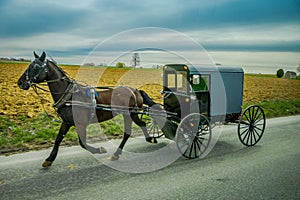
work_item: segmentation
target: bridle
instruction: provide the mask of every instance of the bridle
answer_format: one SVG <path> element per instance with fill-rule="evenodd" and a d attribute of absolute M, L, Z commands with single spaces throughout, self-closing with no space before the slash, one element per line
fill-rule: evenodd
<path fill-rule="evenodd" d="M 75 93 L 81 90 L 82 85 L 77 83 L 77 81 L 73 79 L 68 77 L 62 68 L 61 68 L 51 61 L 49 59 L 44 62 L 39 61 L 41 60 L 35 59 L 32 67 L 29 67 L 25 72 L 26 81 L 29 86 L 33 88 L 34 91 L 41 100 L 41 103 L 45 112 L 50 119 L 49 115 L 45 109 L 42 99 L 43 98 L 39 95 L 38 90 L 39 89 L 46 92 L 50 92 L 51 94 L 60 95 L 59 99 L 55 100 L 55 101 L 52 106 L 55 110 L 57 114 L 59 109 L 64 106 L 70 106 L 70 101 L 72 98 L 73 93 Z M 49 83 L 59 82 L 60 81 L 66 81 L 67 85 L 63 92 L 55 92 L 45 89 L 39 86 L 44 86 Z M 51 79 L 51 66 L 49 68 L 49 62 L 50 62 L 56 66 L 57 70 L 58 70 L 62 73 L 62 77 L 54 79 Z M 93 104 L 92 108 L 91 106 L 92 112 L 92 116 L 96 115 L 95 114 L 94 108 L 96 107 L 96 102 L 95 98 L 94 89 L 93 87 L 90 87 L 91 91 L 91 97 Z M 41 73 L 45 73 L 45 77 L 43 81 L 39 80 Z M 32 76 L 30 76 L 31 70 L 36 70 Z"/>
<path fill-rule="evenodd" d="M 45 62 L 42 62 L 37 59 L 36 59 L 32 62 L 35 62 L 33 66 L 29 70 L 29 68 L 25 71 L 26 81 L 29 86 L 33 88 L 34 92 L 42 99 L 38 93 L 38 89 L 43 90 L 41 91 L 49 92 L 56 95 L 62 95 L 55 103 L 54 101 L 53 107 L 57 109 L 63 105 L 66 99 L 68 100 L 70 98 L 70 94 L 74 92 L 77 85 L 77 82 L 74 80 L 69 78 L 61 68 L 57 66 L 58 70 L 62 72 L 63 76 L 60 78 L 48 80 L 49 77 L 48 74 L 49 71 L 47 63 L 50 61 L 46 60 Z M 65 91 L 61 92 L 54 92 L 43 88 L 40 86 L 45 86 L 45 83 L 52 83 L 57 82 L 59 81 L 66 81 L 68 82 L 68 86 L 66 87 Z M 36 82 L 43 71 L 46 75 L 45 80 L 39 83 L 36 83 Z M 30 74 L 30 70 L 34 70 L 38 68 L 38 71 L 31 79 Z"/>
<path fill-rule="evenodd" d="M 48 76 L 48 70 L 46 66 L 47 66 L 46 62 L 43 62 L 43 63 L 36 59 L 34 60 L 36 61 L 32 61 L 35 63 L 31 70 L 39 69 L 37 75 L 36 73 L 32 79 L 29 76 L 29 72 L 30 72 L 29 68 L 25 71 L 25 75 L 27 84 L 31 87 L 36 85 L 37 83 L 35 82 L 40 75 L 43 70 L 46 74 L 46 79 Z M 41 63 L 38 63 L 39 62 Z"/>
<path fill-rule="evenodd" d="M 48 66 L 47 64 L 48 60 L 47 60 L 44 62 L 42 62 L 37 59 L 36 59 L 32 62 L 35 62 L 34 66 L 30 69 L 28 68 L 25 72 L 25 76 L 27 84 L 31 87 L 36 91 L 36 88 L 40 89 L 46 92 L 50 92 L 50 91 L 43 88 L 38 85 L 44 86 L 46 82 L 47 83 L 51 83 L 65 80 L 71 83 L 74 83 L 74 80 L 71 79 L 66 76 L 64 71 L 58 67 L 58 69 L 62 72 L 63 76 L 60 78 L 50 80 L 46 80 L 49 78 L 48 73 Z M 38 78 L 41 74 L 43 71 L 46 75 L 46 76 L 45 80 L 39 83 L 36 83 L 36 82 Z M 29 77 L 30 70 L 34 70 L 39 68 L 38 73 L 37 73 L 32 77 L 34 78 L 30 78 L 30 75 Z M 58 94 L 57 95 L 61 94 L 65 94 L 66 92 L 59 93 L 55 93 L 51 92 L 54 94 Z"/>

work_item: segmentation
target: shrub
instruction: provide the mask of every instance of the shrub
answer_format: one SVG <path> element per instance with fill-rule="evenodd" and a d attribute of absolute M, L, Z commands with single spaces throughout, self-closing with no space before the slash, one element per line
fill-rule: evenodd
<path fill-rule="evenodd" d="M 121 62 L 118 62 L 116 65 L 117 68 L 121 68 L 125 67 L 125 64 Z"/>
<path fill-rule="evenodd" d="M 276 75 L 278 78 L 282 78 L 284 75 L 284 70 L 282 69 L 280 69 L 278 70 L 277 71 Z"/>

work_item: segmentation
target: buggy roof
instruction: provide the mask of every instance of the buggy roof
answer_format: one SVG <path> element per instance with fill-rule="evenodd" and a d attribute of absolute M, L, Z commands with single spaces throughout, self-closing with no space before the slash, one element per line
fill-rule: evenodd
<path fill-rule="evenodd" d="M 215 65 L 217 66 L 209 65 L 187 65 L 189 70 L 191 74 L 198 74 L 204 72 L 212 72 L 229 73 L 242 73 L 244 72 L 242 68 L 240 67 L 221 66 Z"/>
<path fill-rule="evenodd" d="M 209 73 L 215 72 L 224 73 L 244 73 L 243 68 L 241 67 L 236 66 L 236 67 L 229 66 L 211 65 L 194 65 L 176 64 L 169 64 L 165 66 L 174 67 L 174 69 L 180 70 L 180 68 L 184 69 L 184 66 L 187 66 L 190 74 L 194 74 Z"/>

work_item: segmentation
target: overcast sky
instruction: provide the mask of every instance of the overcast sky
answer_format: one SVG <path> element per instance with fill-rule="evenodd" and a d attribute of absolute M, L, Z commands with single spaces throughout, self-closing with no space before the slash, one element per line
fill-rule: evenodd
<path fill-rule="evenodd" d="M 146 27 L 157 27 L 161 30 L 167 29 L 181 33 L 203 46 L 214 60 L 223 64 L 272 65 L 282 65 L 297 66 L 300 61 L 300 0 L 181 0 L 153 0 L 149 1 L 137 0 L 61 0 L 57 1 L 49 0 L 41 1 L 21 0 L 0 0 L 0 57 L 17 57 L 32 58 L 32 51 L 45 51 L 61 63 L 81 63 L 88 54 L 103 41 L 111 40 L 111 36 L 130 31 L 134 36 L 135 32 L 131 30 Z M 181 43 L 164 37 L 164 43 Z M 162 35 L 154 34 L 150 37 L 163 37 Z M 142 42 L 144 35 L 142 39 L 130 42 Z"/>

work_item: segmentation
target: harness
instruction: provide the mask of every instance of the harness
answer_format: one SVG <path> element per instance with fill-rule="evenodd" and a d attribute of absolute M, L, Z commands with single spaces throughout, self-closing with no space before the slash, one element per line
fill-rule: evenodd
<path fill-rule="evenodd" d="M 115 88 L 125 88 L 130 91 L 131 95 L 132 96 L 133 96 L 135 104 L 135 107 L 138 107 L 137 102 L 137 98 L 132 88 L 131 88 L 127 86 L 118 86 Z"/>
<path fill-rule="evenodd" d="M 48 63 L 44 62 L 43 63 L 36 59 L 35 62 L 36 62 L 31 70 L 35 70 L 35 69 L 39 70 L 32 79 L 30 79 L 29 74 L 30 72 L 28 68 L 25 73 L 27 83 L 32 87 L 36 94 L 41 98 L 38 93 L 37 89 L 57 95 L 61 95 L 59 99 L 53 103 L 52 107 L 54 108 L 56 112 L 61 108 L 65 106 L 72 106 L 72 102 L 71 99 L 73 94 L 82 90 L 84 90 L 87 97 L 90 97 L 91 102 L 90 106 L 91 110 L 91 115 L 89 121 L 90 121 L 94 118 L 96 114 L 95 111 L 97 106 L 96 97 L 98 97 L 98 94 L 94 87 L 89 86 L 85 87 L 86 86 L 80 86 L 76 81 L 71 79 L 66 76 L 64 71 L 59 67 L 57 66 L 60 71 L 62 72 L 63 76 L 60 78 L 49 80 L 45 80 L 43 83 L 36 83 L 35 82 L 41 74 L 43 72 L 47 73 L 46 74 L 46 79 L 48 78 L 48 69 L 47 64 Z M 50 83 L 57 82 L 59 81 L 67 81 L 69 82 L 64 92 L 56 93 L 52 91 L 43 88 L 38 85 L 45 85 L 44 83 Z M 49 116 L 44 107 L 43 103 L 42 103 L 45 113 Z"/>

